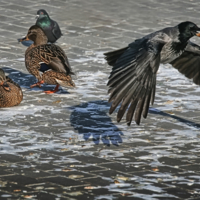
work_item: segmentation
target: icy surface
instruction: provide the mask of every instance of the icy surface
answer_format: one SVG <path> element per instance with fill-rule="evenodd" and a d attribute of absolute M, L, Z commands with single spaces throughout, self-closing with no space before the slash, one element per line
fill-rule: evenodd
<path fill-rule="evenodd" d="M 107 82 L 111 68 L 104 59 L 103 53 L 124 47 L 135 39 L 153 31 L 188 20 L 193 21 L 197 19 L 199 15 L 198 3 L 194 1 L 180 1 L 172 0 L 170 4 L 154 0 L 148 1 L 102 1 L 93 0 L 83 1 L 63 1 L 59 0 L 42 2 L 36 1 L 19 0 L 8 2 L 2 0 L 0 31 L 0 66 L 5 70 L 6 74 L 20 85 L 23 91 L 24 99 L 18 107 L 0 108 L 0 199 L 82 199 L 121 199 L 125 198 L 151 200 L 170 199 L 200 199 L 200 167 L 199 163 L 200 139 L 200 102 L 199 98 L 200 88 L 187 79 L 168 64 L 160 66 L 157 76 L 156 96 L 154 105 L 150 108 L 147 119 L 142 119 L 141 125 L 137 126 L 134 122 L 128 127 L 123 119 L 120 123 L 116 123 L 116 110 L 112 115 L 108 114 L 110 106 L 108 102 Z M 29 26 L 35 23 L 34 15 L 41 6 L 48 10 L 53 19 L 59 22 L 63 35 L 56 44 L 64 49 L 75 74 L 73 78 L 77 88 L 62 88 L 55 94 L 49 95 L 45 94 L 44 90 L 54 89 L 54 86 L 44 85 L 40 88 L 30 89 L 30 85 L 36 82 L 35 78 L 27 72 L 24 62 L 24 53 L 27 48 L 17 43 L 16 39 L 26 34 Z M 199 37 L 195 42 L 199 43 Z"/>

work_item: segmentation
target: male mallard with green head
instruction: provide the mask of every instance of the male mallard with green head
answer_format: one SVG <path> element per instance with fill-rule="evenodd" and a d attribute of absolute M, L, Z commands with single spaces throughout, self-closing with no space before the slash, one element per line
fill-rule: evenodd
<path fill-rule="evenodd" d="M 29 47 L 27 49 L 25 53 L 25 64 L 28 71 L 38 79 L 37 83 L 30 86 L 31 88 L 37 86 L 41 87 L 41 84 L 45 83 L 47 84 L 56 85 L 55 89 L 51 91 L 46 91 L 44 92 L 48 94 L 57 92 L 60 85 L 64 87 L 69 86 L 74 87 L 75 85 L 73 81 L 72 80 L 71 75 L 75 73 L 73 73 L 71 68 L 67 57 L 64 51 L 58 46 L 54 44 L 47 44 L 48 39 L 44 32 L 39 26 L 35 25 L 31 26 L 26 37 L 21 40 L 32 40 L 34 43 Z M 42 75 L 39 73 L 42 72 Z"/>
<path fill-rule="evenodd" d="M 18 105 L 22 101 L 23 97 L 23 94 L 21 89 L 19 85 L 13 81 L 8 77 L 7 77 L 2 69 L 0 69 L 0 107 L 10 107 Z"/>

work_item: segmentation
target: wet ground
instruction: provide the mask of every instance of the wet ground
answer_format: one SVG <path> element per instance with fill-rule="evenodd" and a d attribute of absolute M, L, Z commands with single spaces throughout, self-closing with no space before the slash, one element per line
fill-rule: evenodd
<path fill-rule="evenodd" d="M 168 1 L 148 0 L 127 0 L 123 1 L 115 0 L 34 0 L 0 0 L 0 65 L 13 80 L 21 85 L 25 98 L 19 106 L 11 108 L 0 109 L 0 199 L 4 200 L 23 199 L 60 200 L 93 199 L 104 200 L 119 199 L 150 200 L 172 200 L 179 199 L 196 200 L 200 199 L 200 144 L 200 106 L 199 88 L 169 65 L 161 65 L 158 73 L 156 99 L 147 119 L 138 126 L 133 122 L 129 128 L 123 119 L 121 123 L 116 123 L 116 112 L 110 116 L 108 112 L 109 108 L 106 83 L 111 67 L 106 64 L 103 58 L 103 53 L 112 50 L 123 47 L 137 38 L 162 28 L 175 25 L 182 21 L 192 21 L 200 25 L 199 14 L 200 6 L 198 0 L 172 0 Z M 32 89 L 28 87 L 36 81 L 34 77 L 27 72 L 24 62 L 25 47 L 17 43 L 17 39 L 26 34 L 29 27 L 35 23 L 36 11 L 41 8 L 46 9 L 54 20 L 58 21 L 63 34 L 62 38 L 56 43 L 65 50 L 76 76 L 73 77 L 77 87 L 73 89 L 61 89 L 57 94 L 47 95 L 42 91 L 54 88 L 51 85 Z M 200 44 L 200 38 L 192 38 L 196 43 Z"/>

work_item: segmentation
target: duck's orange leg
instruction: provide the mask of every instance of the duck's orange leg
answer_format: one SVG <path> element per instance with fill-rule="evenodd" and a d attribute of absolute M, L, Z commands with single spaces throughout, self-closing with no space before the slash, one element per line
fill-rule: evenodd
<path fill-rule="evenodd" d="M 57 84 L 54 90 L 45 91 L 46 94 L 51 94 L 57 92 L 59 87 L 59 84 Z"/>
<path fill-rule="evenodd" d="M 30 86 L 30 88 L 37 87 L 35 86 L 41 87 L 41 83 L 42 85 L 44 83 L 43 79 L 42 81 L 38 82 L 37 83 Z"/>

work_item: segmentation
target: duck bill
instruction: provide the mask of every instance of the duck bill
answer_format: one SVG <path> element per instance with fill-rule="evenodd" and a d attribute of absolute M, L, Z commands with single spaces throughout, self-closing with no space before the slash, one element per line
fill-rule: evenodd
<path fill-rule="evenodd" d="M 7 87 L 6 86 L 2 87 L 7 91 L 10 91 L 10 87 L 9 86 Z"/>
<path fill-rule="evenodd" d="M 18 40 L 20 41 L 18 42 L 28 41 L 29 39 L 27 36 Z"/>
<path fill-rule="evenodd" d="M 4 81 L 2 85 L 3 87 L 6 91 L 10 91 L 10 88 L 6 81 L 5 82 Z"/>
<path fill-rule="evenodd" d="M 38 19 L 39 17 L 39 15 L 36 15 L 35 19 Z"/>

